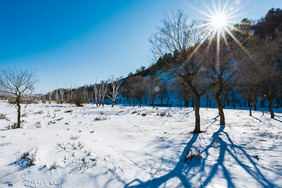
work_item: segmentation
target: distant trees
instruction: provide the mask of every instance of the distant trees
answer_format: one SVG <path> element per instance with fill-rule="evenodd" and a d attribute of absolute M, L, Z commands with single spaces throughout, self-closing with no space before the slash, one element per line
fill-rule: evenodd
<path fill-rule="evenodd" d="M 170 89 L 169 89 L 171 86 L 171 84 L 166 82 L 166 81 L 161 79 L 161 81 L 159 87 L 159 93 L 158 91 L 160 102 L 161 100 L 161 105 L 165 105 L 164 102 L 166 99 L 166 105 L 170 104 L 169 103 L 170 95 Z"/>
<path fill-rule="evenodd" d="M 151 104 L 153 108 L 155 107 L 155 103 L 156 97 L 158 92 L 160 92 L 160 88 L 161 82 L 160 78 L 155 75 L 153 75 L 148 78 L 147 77 L 146 83 L 148 91 L 149 96 L 152 104 Z"/>
<path fill-rule="evenodd" d="M 133 99 L 133 106 L 135 107 L 137 100 L 139 103 L 140 108 L 142 105 L 142 101 L 144 98 L 146 94 L 147 87 L 146 82 L 143 76 L 139 75 L 134 75 L 136 76 L 131 76 L 126 79 L 124 87 L 124 93 L 125 95 L 128 99 L 131 106 L 131 102 Z"/>
<path fill-rule="evenodd" d="M 177 93 L 181 101 L 184 101 L 184 106 L 187 107 L 189 106 L 189 101 L 192 97 L 192 94 L 189 87 L 187 86 L 186 82 L 183 82 L 183 79 L 179 78 L 178 77 L 175 81 L 175 88 L 176 88 L 175 90 Z"/>
<path fill-rule="evenodd" d="M 108 86 L 106 82 L 102 81 L 100 84 L 96 83 L 93 85 L 94 91 L 95 102 L 97 107 L 103 105 L 104 107 L 104 102 L 106 95 L 107 97 Z"/>
<path fill-rule="evenodd" d="M 131 107 L 131 103 L 133 99 L 133 105 L 135 108 L 135 102 L 136 98 L 135 100 L 134 85 L 134 76 L 130 76 L 125 80 L 124 84 L 123 88 L 124 86 L 123 92 L 125 96 L 129 102 L 129 103 Z"/>
<path fill-rule="evenodd" d="M 69 102 L 74 104 L 78 107 L 83 107 L 85 103 L 88 103 L 89 101 L 89 97 L 87 95 L 86 89 L 84 88 L 77 88 L 79 89 L 74 89 L 70 90 Z"/>
<path fill-rule="evenodd" d="M 121 93 L 121 84 L 120 79 L 114 79 L 114 77 L 112 77 L 112 78 L 109 83 L 110 83 L 110 86 L 108 92 L 108 96 L 112 101 L 112 106 L 113 108 L 116 101 Z"/>
<path fill-rule="evenodd" d="M 261 94 L 267 98 L 269 105 L 269 110 L 272 118 L 274 118 L 273 105 L 273 99 L 279 97 L 279 88 L 281 88 L 282 78 L 281 79 L 282 71 L 282 38 L 281 40 L 282 35 L 281 31 L 275 31 L 275 37 L 271 36 L 266 36 L 262 39 L 258 38 L 255 36 L 249 40 L 248 49 L 252 55 L 251 63 L 255 63 L 255 67 L 252 66 L 250 71 L 252 71 L 254 76 L 257 80 L 260 88 Z"/>
<path fill-rule="evenodd" d="M 146 84 L 143 76 L 138 75 L 134 77 L 134 78 L 133 88 L 134 96 L 139 103 L 139 107 L 143 106 L 142 105 L 142 100 L 144 97 L 146 93 Z"/>
<path fill-rule="evenodd" d="M 24 96 L 31 95 L 34 90 L 34 86 L 37 81 L 35 77 L 35 73 L 28 70 L 16 69 L 8 69 L 10 70 L 3 71 L 1 72 L 0 77 L 0 92 L 13 97 L 14 98 L 14 102 L 16 106 L 17 110 L 17 124 L 16 128 L 21 128 L 21 103 L 23 103 Z"/>

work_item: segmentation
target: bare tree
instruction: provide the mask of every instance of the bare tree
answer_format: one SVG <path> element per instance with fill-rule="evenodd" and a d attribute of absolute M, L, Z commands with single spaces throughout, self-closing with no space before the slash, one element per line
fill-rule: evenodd
<path fill-rule="evenodd" d="M 157 94 L 160 90 L 160 86 L 161 82 L 160 83 L 160 78 L 154 75 L 150 76 L 146 81 L 148 90 L 148 93 L 150 97 L 152 103 L 153 109 L 155 106 L 155 102 Z"/>
<path fill-rule="evenodd" d="M 120 88 L 121 84 L 120 79 L 114 79 L 114 78 L 113 76 L 110 82 L 110 87 L 108 91 L 108 96 L 112 101 L 112 107 L 114 107 L 114 105 L 119 96 L 121 92 L 121 86 Z"/>
<path fill-rule="evenodd" d="M 274 99 L 279 96 L 279 90 L 281 87 L 282 79 L 281 74 L 282 76 L 282 65 L 281 61 L 282 57 L 282 32 L 278 30 L 274 31 L 274 36 L 266 36 L 262 38 L 255 36 L 251 37 L 247 45 L 248 51 L 250 52 L 251 56 L 246 63 L 249 63 L 250 71 L 252 71 L 255 79 L 257 80 L 262 96 L 265 96 L 268 101 L 271 118 L 274 118 L 273 103 Z M 254 64 L 256 66 L 250 66 Z"/>
<path fill-rule="evenodd" d="M 86 103 L 90 100 L 89 99 L 86 93 L 84 88 L 77 88 L 79 89 L 74 89 L 70 91 L 70 97 L 69 101 L 79 107 L 83 107 L 85 103 Z"/>
<path fill-rule="evenodd" d="M 140 108 L 142 104 L 142 100 L 146 94 L 146 86 L 145 81 L 143 76 L 138 75 L 134 77 L 133 89 L 135 98 L 136 98 L 139 103 Z"/>
<path fill-rule="evenodd" d="M 99 84 L 94 84 L 94 92 L 95 100 L 97 107 L 103 105 L 104 107 L 104 100 L 107 94 L 108 86 L 106 82 L 103 81 Z"/>
<path fill-rule="evenodd" d="M 162 105 L 164 105 L 164 99 L 167 99 L 167 106 L 169 102 L 169 91 L 170 93 L 169 89 L 170 85 L 169 83 L 165 83 L 164 81 L 161 81 L 159 88 L 160 89 L 159 93 L 159 97 Z"/>
<path fill-rule="evenodd" d="M 190 89 L 196 102 L 195 115 L 195 126 L 194 133 L 201 133 L 200 124 L 200 99 L 207 91 L 213 87 L 217 83 L 210 83 L 209 80 L 205 79 L 205 59 L 201 57 L 203 52 L 199 53 L 200 49 L 204 50 L 201 42 L 206 39 L 207 39 L 208 35 L 204 38 L 202 40 L 200 36 L 202 32 L 194 21 L 189 26 L 187 20 L 182 11 L 177 11 L 179 12 L 173 13 L 173 11 L 170 17 L 167 13 L 162 21 L 163 26 L 159 28 L 157 33 L 153 35 L 150 41 L 152 48 L 153 55 L 157 58 L 164 55 L 169 53 L 174 54 L 175 62 L 170 62 L 166 61 L 167 70 L 173 75 L 182 79 Z"/>
<path fill-rule="evenodd" d="M 182 82 L 184 81 L 180 78 L 178 78 L 175 80 L 175 84 L 176 92 L 177 92 L 180 99 L 180 100 L 184 101 L 184 106 L 187 107 L 189 106 L 189 99 L 191 99 L 192 98 L 190 89 L 189 88 L 186 84 L 186 82 Z"/>
<path fill-rule="evenodd" d="M 225 125 L 225 117 L 223 108 L 227 100 L 228 94 L 235 86 L 238 79 L 238 75 L 240 68 L 241 70 L 242 65 L 238 57 L 239 57 L 237 52 L 240 51 L 234 41 L 227 43 L 227 41 L 223 42 L 224 38 L 223 38 L 218 35 L 217 42 L 216 39 L 211 39 L 205 53 L 203 55 L 206 60 L 207 69 L 206 70 L 206 75 L 213 83 L 217 83 L 213 89 L 212 92 L 217 105 L 220 117 L 220 125 Z"/>
<path fill-rule="evenodd" d="M 134 106 L 135 108 L 135 103 L 134 88 L 133 89 L 134 83 L 133 85 L 134 81 L 134 77 L 132 75 L 130 76 L 126 79 L 124 83 L 124 87 L 123 92 L 127 98 L 128 102 L 129 101 L 131 107 L 131 101 L 133 98 Z"/>
<path fill-rule="evenodd" d="M 4 93 L 13 97 L 14 97 L 14 101 L 16 105 L 17 111 L 17 127 L 15 128 L 20 128 L 21 126 L 21 104 L 23 101 L 24 96 L 29 95 L 33 92 L 34 88 L 34 86 L 37 81 L 35 77 L 35 73 L 27 70 L 17 69 L 8 69 L 10 70 L 3 71 L 1 72 L 0 79 L 0 92 Z"/>

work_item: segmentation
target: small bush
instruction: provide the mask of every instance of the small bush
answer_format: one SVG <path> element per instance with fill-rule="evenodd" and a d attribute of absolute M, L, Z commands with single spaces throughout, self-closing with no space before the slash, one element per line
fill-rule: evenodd
<path fill-rule="evenodd" d="M 37 128 L 41 128 L 41 122 L 39 121 L 38 120 L 35 124 Z"/>
<path fill-rule="evenodd" d="M 36 156 L 33 154 L 31 154 L 28 152 L 24 153 L 23 153 L 19 160 L 20 161 L 22 161 L 26 163 L 26 165 L 30 166 L 36 164 L 34 163 L 36 160 Z"/>
<path fill-rule="evenodd" d="M 44 113 L 42 109 L 41 111 L 35 112 L 35 114 L 43 114 Z"/>
<path fill-rule="evenodd" d="M 58 164 L 54 163 L 54 164 L 50 166 L 50 170 L 56 169 L 59 168 L 63 168 Z"/>
<path fill-rule="evenodd" d="M 96 117 L 95 120 L 97 121 L 101 120 L 105 120 L 110 119 L 110 117 L 102 116 L 98 116 L 100 117 Z"/>
<path fill-rule="evenodd" d="M 0 114 L 0 119 L 7 119 L 6 115 L 4 114 Z"/>
<path fill-rule="evenodd" d="M 166 116 L 166 114 L 167 113 L 163 112 L 159 115 L 162 117 Z"/>
<path fill-rule="evenodd" d="M 36 100 L 32 100 L 27 103 L 31 104 L 38 104 L 40 103 Z"/>
<path fill-rule="evenodd" d="M 60 121 L 63 120 L 63 117 L 56 119 L 56 121 Z"/>
<path fill-rule="evenodd" d="M 132 114 L 138 113 L 137 112 L 137 111 L 133 111 Z"/>
<path fill-rule="evenodd" d="M 56 103 L 58 104 L 62 104 L 67 103 L 63 100 L 57 100 Z"/>
<path fill-rule="evenodd" d="M 198 152 L 198 154 L 194 154 L 192 150 L 191 149 L 188 151 L 188 155 L 186 157 L 185 155 L 184 161 L 187 162 L 188 160 L 191 161 L 194 159 L 196 160 L 200 160 L 202 157 L 200 153 L 200 149 Z"/>
<path fill-rule="evenodd" d="M 79 139 L 80 136 L 76 136 L 72 135 L 70 138 L 71 140 L 75 140 Z"/>
<path fill-rule="evenodd" d="M 22 117 L 27 117 L 28 116 L 27 113 L 25 113 L 20 116 Z"/>
<path fill-rule="evenodd" d="M 13 123 L 15 124 L 9 125 L 5 128 L 10 129 L 16 129 L 17 127 L 17 123 Z"/>

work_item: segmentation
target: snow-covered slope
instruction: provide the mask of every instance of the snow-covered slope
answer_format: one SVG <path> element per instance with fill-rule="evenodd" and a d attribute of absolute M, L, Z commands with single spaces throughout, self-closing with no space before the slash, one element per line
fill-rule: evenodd
<path fill-rule="evenodd" d="M 81 109 L 70 105 L 44 104 L 32 104 L 23 109 L 24 129 L 7 129 L 6 127 L 13 124 L 16 120 L 16 109 L 3 101 L 0 104 L 0 113 L 5 114 L 6 119 L 0 119 L 0 187 L 129 187 L 133 186 L 142 187 L 199 187 L 203 186 L 212 187 L 282 187 L 282 134 L 282 113 L 276 113 L 276 119 L 269 119 L 269 112 L 253 112 L 253 116 L 248 116 L 248 110 L 225 110 L 227 126 L 221 128 L 218 124 L 219 117 L 216 109 L 201 108 L 201 119 L 202 129 L 207 132 L 200 134 L 190 134 L 194 127 L 194 114 L 192 108 L 163 108 L 153 109 L 149 107 L 136 108 L 119 106 L 112 108 L 108 106 L 97 108 L 93 105 L 87 105 Z M 191 151 L 199 157 L 191 159 Z"/>

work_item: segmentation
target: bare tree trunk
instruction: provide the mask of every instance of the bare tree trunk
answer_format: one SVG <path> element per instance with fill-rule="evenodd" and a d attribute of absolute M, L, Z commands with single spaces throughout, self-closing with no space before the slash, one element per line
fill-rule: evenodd
<path fill-rule="evenodd" d="M 195 133 L 199 133 L 201 132 L 200 127 L 200 98 L 198 95 L 196 98 L 195 113 L 195 117 L 196 119 L 195 124 L 195 128 L 193 132 Z"/>
<path fill-rule="evenodd" d="M 249 112 L 249 116 L 252 116 L 252 105 L 250 101 L 248 99 Z"/>
<path fill-rule="evenodd" d="M 190 106 L 189 105 L 189 100 L 187 99 L 184 100 L 185 106 L 186 107 Z"/>
<path fill-rule="evenodd" d="M 269 110 L 271 115 L 271 119 L 274 119 L 274 115 L 273 106 L 273 97 L 267 97 L 269 104 Z"/>
<path fill-rule="evenodd" d="M 257 111 L 257 99 L 255 99 L 254 102 L 254 110 Z"/>
<path fill-rule="evenodd" d="M 261 107 L 264 108 L 265 108 L 265 101 L 264 97 L 262 97 L 261 102 Z"/>
<path fill-rule="evenodd" d="M 216 93 L 214 97 L 217 104 L 218 109 L 220 117 L 220 125 L 225 125 L 225 118 L 223 109 L 223 105 L 220 101 L 219 97 L 219 93 Z"/>
<path fill-rule="evenodd" d="M 236 108 L 235 103 L 235 93 L 232 93 L 232 98 L 233 108 L 235 109 Z"/>
<path fill-rule="evenodd" d="M 21 128 L 21 120 L 20 122 L 21 113 L 20 98 L 18 98 L 16 99 L 17 111 L 17 128 Z"/>

